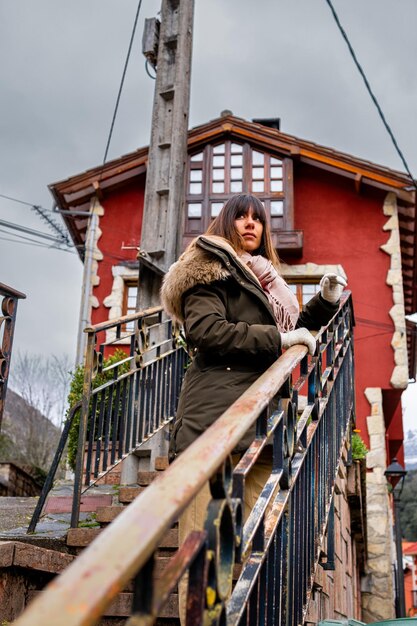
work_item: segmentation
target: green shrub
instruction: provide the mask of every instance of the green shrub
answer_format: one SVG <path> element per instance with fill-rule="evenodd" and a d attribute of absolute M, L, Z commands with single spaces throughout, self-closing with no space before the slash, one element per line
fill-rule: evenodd
<path fill-rule="evenodd" d="M 84 376 L 84 365 L 79 365 L 75 370 L 72 376 L 68 398 L 68 406 L 70 407 L 67 412 L 66 417 L 68 418 L 71 408 L 82 399 Z M 68 462 L 73 471 L 75 468 L 78 445 L 78 436 L 81 410 L 78 410 L 76 414 L 69 432 L 68 441 Z M 92 382 L 92 388 L 94 389 L 113 379 L 113 374 L 114 370 L 107 372 L 98 373 Z M 122 349 L 117 349 L 114 354 L 103 361 L 103 369 L 120 361 L 126 357 L 126 353 Z M 119 375 L 129 370 L 129 363 L 125 363 L 118 368 Z M 91 399 L 90 401 L 90 411 L 91 409 Z"/>
<path fill-rule="evenodd" d="M 365 458 L 367 453 L 368 453 L 368 449 L 360 435 L 356 431 L 352 435 L 351 443 L 352 451 L 352 460 L 361 460 Z"/>

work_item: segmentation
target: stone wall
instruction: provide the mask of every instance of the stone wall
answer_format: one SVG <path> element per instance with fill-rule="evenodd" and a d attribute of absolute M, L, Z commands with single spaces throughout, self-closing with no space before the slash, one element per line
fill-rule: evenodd
<path fill-rule="evenodd" d="M 364 496 L 361 492 L 361 468 L 360 463 L 354 463 L 348 468 L 343 460 L 337 478 L 334 495 L 335 517 L 335 567 L 334 571 L 326 570 L 318 564 L 313 586 L 313 590 L 304 624 L 310 626 L 318 624 L 321 620 L 328 619 L 342 620 L 352 618 L 361 620 L 361 601 L 360 578 L 363 562 L 363 543 L 364 537 L 352 523 L 354 518 L 364 519 Z M 326 552 L 326 539 L 323 551 Z M 344 458 L 346 462 L 347 455 L 345 453 Z"/>
<path fill-rule="evenodd" d="M 21 468 L 13 463 L 0 463 L 0 495 L 4 497 L 16 497 L 36 496 L 40 495 L 41 487 L 31 475 Z"/>
<path fill-rule="evenodd" d="M 367 535 L 368 541 L 366 575 L 362 582 L 363 620 L 368 623 L 395 617 L 393 573 L 394 549 L 392 534 L 392 518 L 387 487 L 387 483 L 384 473 L 386 466 L 386 446 L 385 427 L 382 403 L 382 392 L 380 388 L 366 388 L 365 394 L 371 408 L 370 414 L 367 418 L 367 424 L 370 441 L 370 450 L 366 458 L 367 472 L 366 488 L 367 510 Z"/>

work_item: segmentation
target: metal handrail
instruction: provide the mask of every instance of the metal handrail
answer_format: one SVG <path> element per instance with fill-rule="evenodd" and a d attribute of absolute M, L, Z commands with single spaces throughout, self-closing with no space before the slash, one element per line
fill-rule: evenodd
<path fill-rule="evenodd" d="M 173 418 L 187 358 L 187 354 L 179 342 L 179 336 L 171 321 L 163 319 L 163 309 L 158 306 L 88 327 L 84 331 L 88 336 L 86 349 L 82 400 L 71 408 L 64 426 L 53 461 L 27 531 L 34 533 L 47 497 L 50 491 L 75 418 L 80 414 L 80 420 L 71 522 L 72 527 L 78 527 L 81 493 L 85 489 L 169 423 Z M 103 367 L 103 358 L 105 350 L 122 339 L 129 341 L 129 352 L 109 367 Z M 144 396 L 149 396 L 152 389 L 157 390 L 160 396 L 153 412 L 149 402 L 143 402 Z M 116 336 L 113 341 L 98 341 L 99 334 L 108 330 Z M 100 373 L 111 377 L 95 388 L 94 381 Z M 134 327 L 131 332 L 122 331 L 128 323 L 134 322 Z M 155 336 L 151 341 L 150 334 L 155 330 Z"/>
<path fill-rule="evenodd" d="M 308 358 L 306 346 L 295 346 L 288 350 L 104 531 L 60 577 L 56 579 L 16 622 L 16 626 L 40 626 L 49 623 L 59 626 L 94 625 L 110 603 L 133 577 L 135 590 L 130 625 L 153 624 L 161 607 L 185 571 L 189 570 L 189 587 L 187 605 L 187 624 L 246 624 L 248 613 L 256 612 L 256 623 L 262 623 L 266 612 L 269 623 L 292 626 L 302 623 L 327 526 L 327 559 L 321 566 L 334 569 L 333 514 L 333 490 L 343 449 L 349 436 L 354 409 L 352 314 L 349 293 L 344 293 L 338 314 L 318 336 L 316 357 Z M 163 578 L 156 582 L 152 576 L 155 551 L 162 537 L 209 479 L 213 501 L 209 504 L 205 532 L 192 533 L 173 558 Z M 242 490 L 245 476 L 263 448 L 271 442 L 273 446 L 272 473 L 243 528 L 241 522 Z M 230 454 L 247 431 L 256 421 L 257 437 L 234 470 L 232 484 Z M 240 576 L 231 594 L 234 555 L 242 559 L 242 546 L 245 557 Z M 299 391 L 307 386 L 307 404 L 298 422 L 295 418 Z M 269 418 L 265 411 L 279 390 L 282 399 Z M 298 380 L 291 386 L 291 374 L 300 365 Z"/>
<path fill-rule="evenodd" d="M 13 342 L 17 311 L 18 300 L 26 298 L 26 295 L 0 282 L 0 297 L 2 297 L 0 306 L 1 310 L 0 317 L 0 329 L 3 325 L 2 333 L 0 333 L 1 340 L 0 347 L 0 431 L 1 429 L 2 419 L 4 410 L 8 381 Z"/>
<path fill-rule="evenodd" d="M 40 495 L 27 530 L 27 534 L 34 533 L 48 495 L 53 486 L 53 483 L 68 439 L 69 431 L 70 431 L 76 414 L 81 409 L 81 401 L 73 406 L 70 410 L 63 427 L 55 454 L 46 478 Z"/>

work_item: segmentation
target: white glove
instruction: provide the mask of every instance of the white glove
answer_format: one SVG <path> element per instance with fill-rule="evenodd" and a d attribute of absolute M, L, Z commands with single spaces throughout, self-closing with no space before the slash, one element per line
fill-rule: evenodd
<path fill-rule="evenodd" d="M 295 345 L 300 344 L 307 346 L 309 351 L 310 355 L 314 355 L 316 347 L 316 340 L 312 334 L 305 328 L 301 328 L 285 333 L 281 333 L 281 346 L 285 349 Z"/>
<path fill-rule="evenodd" d="M 321 291 L 321 295 L 323 299 L 335 305 L 339 300 L 344 289 L 347 285 L 346 280 L 341 276 L 332 273 L 328 273 L 322 276 L 320 283 Z"/>

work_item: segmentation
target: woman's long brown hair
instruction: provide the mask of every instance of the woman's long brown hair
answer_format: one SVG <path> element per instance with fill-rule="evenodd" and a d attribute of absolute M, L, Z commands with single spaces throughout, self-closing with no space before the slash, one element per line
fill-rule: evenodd
<path fill-rule="evenodd" d="M 253 213 L 259 218 L 263 226 L 261 247 L 253 253 L 262 255 L 270 260 L 277 270 L 280 270 L 280 264 L 279 259 L 272 242 L 271 233 L 264 206 L 261 201 L 257 197 L 250 194 L 238 194 L 229 199 L 224 205 L 219 214 L 210 225 L 206 232 L 207 235 L 216 235 L 227 239 L 238 253 L 244 251 L 244 243 L 243 239 L 236 229 L 235 225 L 235 221 L 239 215 L 246 215 L 251 208 Z"/>

